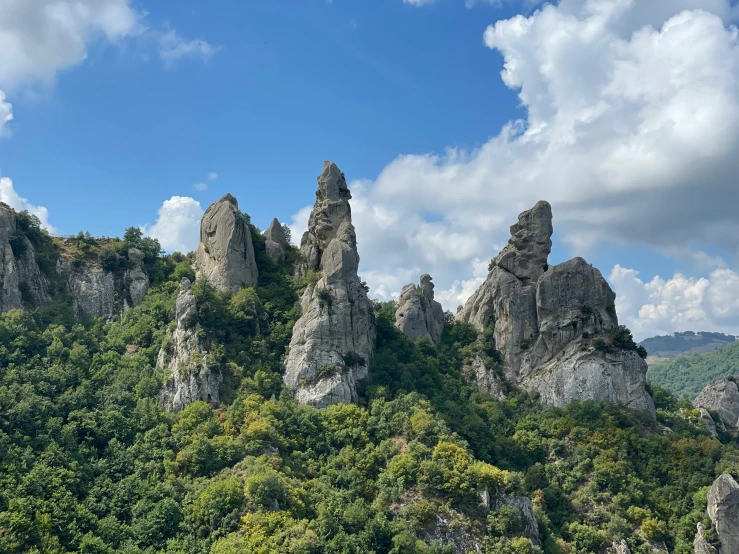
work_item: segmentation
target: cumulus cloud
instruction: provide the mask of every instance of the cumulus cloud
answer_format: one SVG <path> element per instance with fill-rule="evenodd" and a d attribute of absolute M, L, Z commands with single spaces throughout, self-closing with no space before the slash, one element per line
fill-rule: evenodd
<path fill-rule="evenodd" d="M 7 138 L 10 134 L 10 130 L 7 126 L 13 118 L 12 108 L 12 104 L 6 101 L 6 96 L 2 90 L 0 90 L 0 138 Z"/>
<path fill-rule="evenodd" d="M 640 280 L 638 271 L 616 265 L 610 273 L 609 280 L 617 294 L 616 306 L 620 322 L 629 326 L 639 340 L 655 334 L 671 334 L 677 331 L 693 330 L 698 331 L 716 331 L 736 334 L 739 327 L 739 274 L 730 269 L 716 269 L 706 277 L 688 277 L 679 273 L 666 280 L 658 276 L 647 282 Z"/>
<path fill-rule="evenodd" d="M 38 217 L 43 227 L 53 234 L 57 234 L 59 231 L 49 223 L 49 216 L 47 208 L 42 206 L 37 206 L 30 203 L 27 198 L 23 198 L 15 191 L 13 182 L 10 178 L 4 177 L 0 177 L 0 201 L 12 207 L 17 211 L 26 211 Z"/>
<path fill-rule="evenodd" d="M 361 271 L 374 291 L 395 290 L 409 273 L 428 272 L 434 276 L 439 296 L 450 310 L 461 300 L 463 282 L 470 279 L 474 260 L 490 260 L 508 238 L 508 226 L 516 221 L 516 215 L 542 198 L 552 202 L 557 235 L 574 255 L 586 255 L 605 243 L 645 247 L 662 253 L 705 249 L 705 244 L 734 253 L 739 233 L 737 171 L 739 142 L 739 50 L 737 29 L 731 25 L 732 9 L 729 0 L 675 0 L 655 3 L 630 0 L 563 0 L 557 5 L 546 5 L 529 16 L 516 16 L 487 27 L 483 44 L 503 56 L 502 80 L 519 98 L 527 117 L 510 122 L 480 147 L 472 150 L 453 148 L 439 154 L 402 155 L 386 166 L 374 180 L 350 183 L 354 197 L 352 204 L 362 260 Z"/>
<path fill-rule="evenodd" d="M 218 175 L 216 172 L 212 172 L 207 175 L 207 179 L 209 180 L 213 180 L 217 179 Z"/>
<path fill-rule="evenodd" d="M 211 58 L 220 48 L 212 45 L 206 41 L 201 39 L 187 40 L 178 35 L 175 30 L 171 29 L 158 35 L 159 49 L 159 55 L 161 59 L 165 64 L 170 65 L 181 59 L 189 57 L 200 58 L 203 62 Z"/>
<path fill-rule="evenodd" d="M 179 251 L 184 253 L 192 251 L 196 248 L 199 241 L 199 226 L 203 211 L 199 202 L 190 197 L 174 196 L 164 202 L 158 211 L 158 219 L 152 226 L 143 226 L 142 230 L 145 235 L 158 239 L 164 250 L 170 252 Z"/>

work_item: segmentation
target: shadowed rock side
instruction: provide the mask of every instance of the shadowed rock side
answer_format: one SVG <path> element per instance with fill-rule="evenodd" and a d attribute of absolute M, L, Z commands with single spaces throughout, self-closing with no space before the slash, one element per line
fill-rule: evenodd
<path fill-rule="evenodd" d="M 703 409 L 709 413 L 707 415 L 714 414 L 719 418 L 719 422 L 728 428 L 733 431 L 739 430 L 739 387 L 737 386 L 736 377 L 726 377 L 711 385 L 706 386 L 693 402 L 693 406 L 699 409 Z"/>
<path fill-rule="evenodd" d="M 249 225 L 241 216 L 236 198 L 227 194 L 207 209 L 201 221 L 200 234 L 200 243 L 196 251 L 196 273 L 198 278 L 206 278 L 211 285 L 221 290 L 229 290 L 236 292 L 243 287 L 257 284 L 258 273 Z"/>
<path fill-rule="evenodd" d="M 505 377 L 511 383 L 541 394 L 542 402 L 561 407 L 575 400 L 605 400 L 655 416 L 654 404 L 645 387 L 647 364 L 635 351 L 616 348 L 598 349 L 593 340 L 619 326 L 615 310 L 615 295 L 599 271 L 581 258 L 575 258 L 553 267 L 548 267 L 547 258 L 551 248 L 552 220 L 551 208 L 547 202 L 539 202 L 532 209 L 522 213 L 511 229 L 512 236 L 505 248 L 492 262 L 487 279 L 456 315 L 457 320 L 470 323 L 480 331 L 492 326 L 495 345 L 502 356 Z"/>
<path fill-rule="evenodd" d="M 724 474 L 716 479 L 708 492 L 707 505 L 707 512 L 719 537 L 720 545 L 719 554 L 739 554 L 739 485 L 730 474 Z"/>
<path fill-rule="evenodd" d="M 444 314 L 441 304 L 434 300 L 434 286 L 430 275 L 425 274 L 420 277 L 420 285 L 409 284 L 404 287 L 400 295 L 396 317 L 395 326 L 414 342 L 422 338 L 436 344 L 440 342 L 444 326 Z"/>
<path fill-rule="evenodd" d="M 168 373 L 167 381 L 160 391 L 158 397 L 166 410 L 176 412 L 199 400 L 214 404 L 219 401 L 220 386 L 223 380 L 220 370 L 210 367 L 206 341 L 198 336 L 198 326 L 189 326 L 188 318 L 196 311 L 196 300 L 191 290 L 191 282 L 186 278 L 181 281 L 176 305 L 175 318 L 176 326 L 165 345 L 160 350 L 157 361 L 157 368 Z"/>
<path fill-rule="evenodd" d="M 359 259 L 349 203 L 351 196 L 343 174 L 334 163 L 325 162 L 323 172 L 319 177 L 315 205 L 310 217 L 308 230 L 302 237 L 300 250 L 306 261 L 298 270 L 298 274 L 306 275 L 310 272 L 317 272 L 317 281 L 308 285 L 301 299 L 302 315 L 295 325 L 286 361 L 285 384 L 296 393 L 298 402 L 321 408 L 335 403 L 349 403 L 356 400 L 356 383 L 368 374 L 375 338 L 375 316 L 366 291 L 357 274 Z"/>
<path fill-rule="evenodd" d="M 710 544 L 705 537 L 705 531 L 702 523 L 699 522 L 697 525 L 697 532 L 694 541 L 694 554 L 718 554 L 718 550 Z"/>
<path fill-rule="evenodd" d="M 287 238 L 284 230 L 277 218 L 274 218 L 266 232 L 264 233 L 265 237 L 265 245 L 267 255 L 273 263 L 278 263 L 284 259 L 286 250 L 288 246 Z"/>
<path fill-rule="evenodd" d="M 33 246 L 27 238 L 16 233 L 17 229 L 17 219 L 13 210 L 4 203 L 0 203 L 0 313 L 13 309 L 33 309 L 44 305 L 51 301 L 50 290 L 50 284 L 39 268 L 35 258 L 35 252 Z"/>

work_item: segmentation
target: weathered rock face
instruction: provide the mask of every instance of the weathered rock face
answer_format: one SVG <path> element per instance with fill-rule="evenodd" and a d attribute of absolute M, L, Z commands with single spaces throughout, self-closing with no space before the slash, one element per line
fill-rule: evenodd
<path fill-rule="evenodd" d="M 185 278 L 180 284 L 175 313 L 176 326 L 168 342 L 160 350 L 157 361 L 157 369 L 169 372 L 168 380 L 159 393 L 159 399 L 167 410 L 176 412 L 199 400 L 214 404 L 219 403 L 219 393 L 223 378 L 221 371 L 210 366 L 206 341 L 198 336 L 197 327 L 189 324 L 188 319 L 197 307 L 196 300 L 191 290 L 191 282 Z"/>
<path fill-rule="evenodd" d="M 720 542 L 719 554 L 734 554 L 739 553 L 739 485 L 730 474 L 722 474 L 712 485 L 708 493 L 707 512 L 717 532 Z"/>
<path fill-rule="evenodd" d="M 502 252 L 493 260 L 487 279 L 456 315 L 457 320 L 470 323 L 481 332 L 491 326 L 496 347 L 503 357 L 505 377 L 509 382 L 540 393 L 543 402 L 561 407 L 575 400 L 607 400 L 655 416 L 654 403 L 646 391 L 646 363 L 635 352 L 611 348 L 605 351 L 597 350 L 592 343 L 593 338 L 608 332 L 618 326 L 615 308 L 615 295 L 600 272 L 580 257 L 553 267 L 547 266 L 547 257 L 551 249 L 552 219 L 549 203 L 539 202 L 535 207 L 521 214 L 518 223 L 511 227 L 512 238 Z"/>
<path fill-rule="evenodd" d="M 366 291 L 357 274 L 359 259 L 354 228 L 351 222 L 350 195 L 344 176 L 335 164 L 327 161 L 319 178 L 315 205 L 310 217 L 308 230 L 301 240 L 301 252 L 305 259 L 305 270 L 320 271 L 320 277 L 316 283 L 308 285 L 301 299 L 303 314 L 294 327 L 292 338 L 286 361 L 285 384 L 294 390 L 298 401 L 321 408 L 336 403 L 348 403 L 356 400 L 356 383 L 368 374 L 375 338 L 375 316 Z"/>
<path fill-rule="evenodd" d="M 420 285 L 409 284 L 404 287 L 401 293 L 396 314 L 395 326 L 414 342 L 420 339 L 425 339 L 437 345 L 440 341 L 444 326 L 444 315 L 442 305 L 434 300 L 434 286 L 430 275 L 425 274 L 420 277 Z"/>
<path fill-rule="evenodd" d="M 612 550 L 614 554 L 632 554 L 625 540 L 622 539 L 620 542 L 613 542 L 612 546 Z"/>
<path fill-rule="evenodd" d="M 60 260 L 57 266 L 58 272 L 67 277 L 67 290 L 72 300 L 73 311 L 76 317 L 88 317 L 92 318 L 99 317 L 105 320 L 111 320 L 115 312 L 115 279 L 113 274 L 96 267 L 90 266 L 73 267 L 71 263 Z"/>
<path fill-rule="evenodd" d="M 198 277 L 207 279 L 209 283 L 219 289 L 235 292 L 244 287 L 257 283 L 258 275 L 250 228 L 239 212 L 237 199 L 228 194 L 208 207 L 201 221 L 200 243 L 196 251 L 196 273 Z"/>
<path fill-rule="evenodd" d="M 267 255 L 273 263 L 278 263 L 284 259 L 286 250 L 288 247 L 288 241 L 283 227 L 275 217 L 265 233 L 265 245 Z"/>
<path fill-rule="evenodd" d="M 32 309 L 47 304 L 51 299 L 49 290 L 50 286 L 48 279 L 44 276 L 35 260 L 35 252 L 33 246 L 28 239 L 17 234 L 17 219 L 12 209 L 4 203 L 0 203 L 0 313 L 13 309 Z M 15 244 L 16 252 L 10 242 Z"/>
<path fill-rule="evenodd" d="M 715 438 L 718 436 L 717 432 L 717 428 L 715 423 L 711 415 L 706 409 L 701 407 L 702 408 L 698 408 L 702 421 L 710 435 Z"/>
<path fill-rule="evenodd" d="M 699 522 L 697 525 L 697 532 L 694 541 L 694 554 L 718 554 L 718 551 L 706 540 L 705 536 L 705 532 L 702 523 Z"/>
<path fill-rule="evenodd" d="M 488 508 L 492 511 L 497 511 L 504 507 L 510 507 L 518 509 L 521 516 L 522 530 L 519 535 L 528 539 L 536 546 L 540 545 L 540 540 L 538 524 L 533 511 L 533 504 L 530 498 L 523 496 L 514 497 L 503 494 L 491 495 Z"/>
<path fill-rule="evenodd" d="M 144 254 L 139 250 L 135 248 L 128 249 L 128 257 L 133 266 L 133 268 L 126 271 L 124 278 L 126 287 L 133 306 L 139 305 L 143 300 L 149 287 L 149 279 L 144 270 Z"/>
<path fill-rule="evenodd" d="M 733 430 L 739 429 L 739 389 L 735 377 L 720 379 L 717 383 L 705 387 L 701 393 L 697 396 L 693 403 L 696 408 L 703 408 L 709 412 L 716 414 L 725 425 Z"/>
<path fill-rule="evenodd" d="M 507 386 L 495 370 L 487 365 L 484 357 L 480 354 L 477 354 L 472 357 L 471 361 L 463 366 L 462 371 L 466 376 L 470 374 L 474 375 L 474 382 L 479 389 L 487 393 L 495 400 L 499 401 L 506 398 Z"/>

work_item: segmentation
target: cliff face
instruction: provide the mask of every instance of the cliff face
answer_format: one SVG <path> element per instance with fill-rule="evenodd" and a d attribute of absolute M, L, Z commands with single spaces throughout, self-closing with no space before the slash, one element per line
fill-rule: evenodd
<path fill-rule="evenodd" d="M 34 248 L 28 239 L 19 232 L 17 219 L 14 211 L 4 203 L 0 203 L 0 313 L 13 309 L 32 309 L 45 305 L 51 300 L 49 280 L 44 276 L 36 261 Z"/>
<path fill-rule="evenodd" d="M 325 162 L 323 171 L 319 177 L 315 205 L 309 220 L 309 229 L 301 239 L 301 253 L 306 261 L 297 273 L 304 275 L 316 271 L 319 277 L 315 283 L 309 283 L 301 298 L 302 316 L 295 325 L 285 365 L 286 369 L 284 379 L 287 386 L 295 392 L 297 401 L 321 408 L 336 403 L 348 403 L 356 400 L 356 383 L 368 375 L 375 338 L 375 316 L 366 291 L 357 274 L 359 260 L 355 231 L 351 221 L 350 194 L 344 175 L 334 163 Z"/>
<path fill-rule="evenodd" d="M 434 286 L 430 275 L 425 274 L 420 277 L 420 285 L 409 284 L 404 287 L 400 295 L 396 317 L 395 326 L 414 342 L 420 339 L 425 339 L 437 345 L 440 341 L 444 326 L 444 314 L 441 304 L 434 300 Z"/>
<path fill-rule="evenodd" d="M 739 550 L 739 485 L 730 474 L 722 474 L 713 484 L 709 490 L 707 502 L 707 511 L 720 540 L 719 554 L 736 554 Z"/>
<path fill-rule="evenodd" d="M 547 202 L 541 202 L 519 216 L 518 223 L 512 226 L 510 242 L 493 261 L 487 279 L 456 316 L 458 321 L 470 323 L 480 331 L 491 328 L 496 347 L 502 354 L 505 377 L 513 384 L 539 393 L 543 402 L 561 407 L 575 400 L 607 400 L 655 416 L 654 404 L 645 387 L 646 364 L 636 352 L 615 347 L 598 349 L 595 339 L 601 338 L 618 325 L 615 309 L 615 295 L 599 271 L 579 257 L 553 267 L 548 266 L 547 259 L 551 248 L 552 220 L 551 208 Z"/>
<path fill-rule="evenodd" d="M 198 279 L 205 278 L 216 288 L 236 292 L 243 287 L 257 283 L 258 273 L 251 234 L 248 224 L 241 216 L 236 198 L 228 194 L 208 207 L 201 221 L 200 234 L 200 243 L 196 252 L 196 271 Z"/>
<path fill-rule="evenodd" d="M 278 263 L 284 260 L 286 251 L 289 245 L 285 231 L 279 221 L 275 217 L 265 233 L 265 246 L 267 255 L 273 263 Z"/>
<path fill-rule="evenodd" d="M 711 413 L 716 415 L 721 423 L 730 430 L 735 431 L 739 430 L 739 387 L 737 386 L 736 377 L 727 377 L 711 385 L 706 386 L 702 392 L 697 396 L 693 402 L 694 407 L 704 410 L 713 423 Z M 710 430 L 710 424 L 706 422 L 708 425 Z"/>
<path fill-rule="evenodd" d="M 183 279 L 180 284 L 175 313 L 176 326 L 165 345 L 160 350 L 157 361 L 157 368 L 168 373 L 167 381 L 160 391 L 159 399 L 167 410 L 176 412 L 199 400 L 213 404 L 219 401 L 220 386 L 223 380 L 220 370 L 210 367 L 206 340 L 199 337 L 197 325 L 191 325 L 189 319 L 197 308 L 196 300 L 191 290 L 191 282 L 187 279 Z"/>

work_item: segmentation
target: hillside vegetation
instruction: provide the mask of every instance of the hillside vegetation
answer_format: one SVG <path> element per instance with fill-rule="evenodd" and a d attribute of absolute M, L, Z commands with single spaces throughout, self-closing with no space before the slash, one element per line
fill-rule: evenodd
<path fill-rule="evenodd" d="M 739 343 L 733 343 L 718 350 L 704 354 L 690 354 L 649 368 L 647 376 L 650 383 L 665 388 L 677 396 L 692 399 L 706 386 L 715 382 L 723 377 L 739 374 Z"/>

